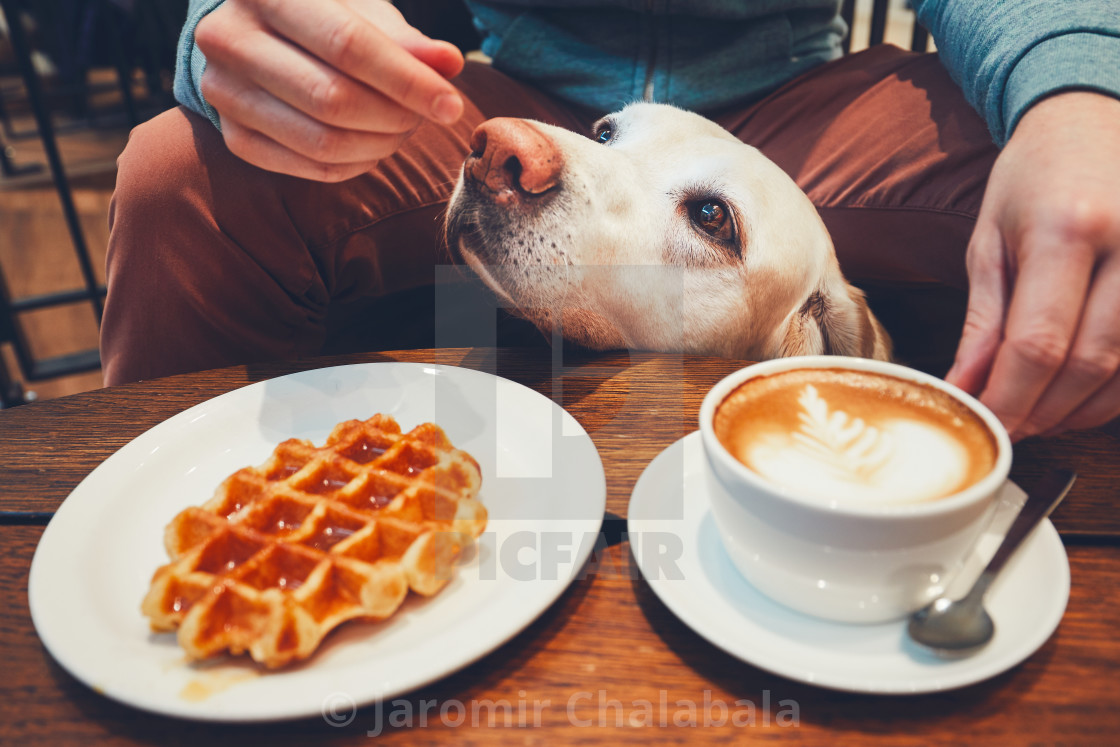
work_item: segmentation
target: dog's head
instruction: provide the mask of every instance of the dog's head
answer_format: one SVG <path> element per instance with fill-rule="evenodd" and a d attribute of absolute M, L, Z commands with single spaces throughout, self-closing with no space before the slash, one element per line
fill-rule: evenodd
<path fill-rule="evenodd" d="M 630 348 L 754 359 L 818 353 L 888 358 L 887 337 L 868 309 L 861 293 L 843 280 L 827 231 L 812 204 L 792 180 L 759 152 L 704 117 L 665 105 L 634 104 L 597 122 L 590 138 L 542 123 L 516 119 L 491 119 L 477 129 L 447 212 L 447 244 L 510 306 L 546 330 L 560 324 L 564 336 L 590 348 Z"/>

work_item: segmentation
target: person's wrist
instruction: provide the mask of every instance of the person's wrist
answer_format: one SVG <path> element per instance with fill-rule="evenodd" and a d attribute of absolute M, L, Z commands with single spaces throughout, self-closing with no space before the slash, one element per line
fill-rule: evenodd
<path fill-rule="evenodd" d="M 1044 131 L 1053 131 L 1057 128 L 1071 128 L 1084 123 L 1097 121 L 1110 123 L 1114 126 L 1120 126 L 1120 99 L 1106 94 L 1093 91 L 1077 89 L 1062 91 L 1042 99 L 1033 105 L 1024 113 L 1008 141 Z"/>

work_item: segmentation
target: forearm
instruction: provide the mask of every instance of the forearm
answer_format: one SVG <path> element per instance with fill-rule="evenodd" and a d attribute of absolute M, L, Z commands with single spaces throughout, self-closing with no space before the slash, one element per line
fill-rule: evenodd
<path fill-rule="evenodd" d="M 1020 0 L 997 2 L 990 0 L 914 0 L 919 21 L 931 31 L 944 64 L 970 101 L 985 119 L 997 144 L 1004 145 L 1024 113 L 1034 104 L 1052 94 L 1068 90 L 1091 90 L 1120 99 L 1120 16 L 1113 0 Z"/>

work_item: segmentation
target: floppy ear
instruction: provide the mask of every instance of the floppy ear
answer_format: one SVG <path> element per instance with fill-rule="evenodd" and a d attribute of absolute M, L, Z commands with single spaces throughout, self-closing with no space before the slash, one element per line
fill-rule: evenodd
<path fill-rule="evenodd" d="M 879 322 L 870 311 L 862 291 L 844 283 L 830 290 L 819 287 L 811 293 L 803 304 L 791 317 L 779 353 L 782 357 L 800 355 L 839 355 L 890 360 L 890 344 L 889 339 Z"/>

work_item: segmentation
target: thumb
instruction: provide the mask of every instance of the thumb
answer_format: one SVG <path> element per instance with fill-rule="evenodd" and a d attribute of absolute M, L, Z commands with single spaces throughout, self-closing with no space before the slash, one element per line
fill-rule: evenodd
<path fill-rule="evenodd" d="M 1007 271 L 1000 232 L 995 225 L 978 222 L 968 252 L 969 301 L 961 339 L 953 366 L 944 379 L 949 382 L 974 395 L 978 395 L 985 385 L 1002 338 L 1007 308 Z"/>

